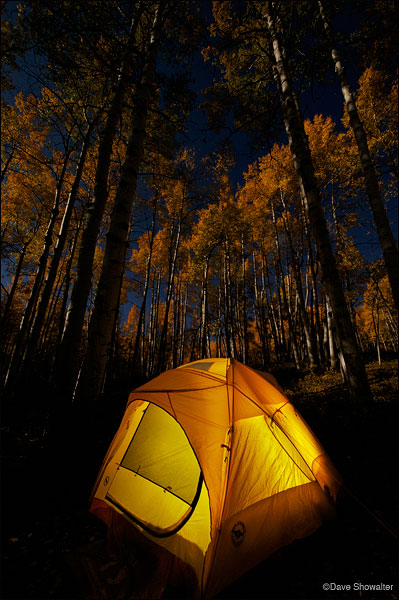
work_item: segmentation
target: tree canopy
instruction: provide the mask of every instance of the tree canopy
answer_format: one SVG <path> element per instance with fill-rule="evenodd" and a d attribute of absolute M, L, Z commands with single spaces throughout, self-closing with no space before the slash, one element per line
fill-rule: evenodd
<path fill-rule="evenodd" d="M 197 358 L 231 356 L 259 369 L 282 363 L 322 370 L 340 368 L 350 390 L 359 398 L 365 359 L 398 350 L 397 313 L 390 257 L 397 254 L 395 202 L 398 176 L 397 119 L 397 76 L 392 63 L 382 59 L 394 27 L 389 18 L 391 2 L 345 3 L 248 1 L 203 3 L 185 0 L 40 2 L 2 2 L 4 58 L 2 113 L 2 291 L 1 360 L 8 418 L 12 419 L 14 395 L 38 373 L 50 390 L 59 390 L 60 405 L 94 402 L 116 380 L 125 391 L 140 379 Z M 370 27 L 370 13 L 387 36 L 376 39 Z M 334 79 L 344 62 L 347 80 Z M 315 87 L 320 98 L 316 108 L 313 98 Z M 207 144 L 197 134 L 206 129 Z"/>

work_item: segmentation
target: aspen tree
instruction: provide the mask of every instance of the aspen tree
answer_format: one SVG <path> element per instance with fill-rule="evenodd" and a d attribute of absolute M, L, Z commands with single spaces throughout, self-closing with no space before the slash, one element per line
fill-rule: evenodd
<path fill-rule="evenodd" d="M 323 1 L 318 0 L 320 14 L 325 32 L 331 48 L 331 55 L 340 84 L 347 111 L 349 116 L 349 121 L 357 143 L 359 159 L 360 160 L 365 181 L 366 190 L 377 231 L 396 307 L 399 311 L 399 257 L 398 248 L 392 232 L 382 199 L 378 180 L 370 152 L 366 133 L 360 118 L 354 97 L 352 93 L 347 79 L 346 72 L 334 40 L 333 30 L 327 16 Z"/>

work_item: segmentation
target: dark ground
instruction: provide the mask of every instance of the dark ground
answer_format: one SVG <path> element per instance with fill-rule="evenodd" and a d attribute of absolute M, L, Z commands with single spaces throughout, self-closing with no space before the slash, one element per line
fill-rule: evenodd
<path fill-rule="evenodd" d="M 121 416 L 120 412 L 111 424 L 103 419 L 95 454 L 93 473 L 84 484 L 72 467 L 76 458 L 66 445 L 62 462 L 49 455 L 47 439 L 43 434 L 43 428 L 32 423 L 2 432 L 3 459 L 2 470 L 2 568 L 1 578 L 3 599 L 68 599 L 73 600 L 102 598 L 100 591 L 93 597 L 91 583 L 101 570 L 101 554 L 105 532 L 103 525 L 88 513 L 88 496 L 97 471 Z M 283 549 L 219 594 L 219 598 L 344 599 L 349 598 L 386 599 L 399 598 L 397 541 L 370 513 L 349 495 L 345 493 L 338 506 L 337 519 L 325 525 L 314 534 Z M 397 362 L 389 361 L 380 366 L 375 363 L 367 366 L 374 397 L 374 405 L 361 411 L 350 403 L 337 374 L 299 376 L 296 370 L 280 368 L 273 373 L 323 444 L 343 476 L 347 487 L 380 519 L 396 529 L 398 521 L 398 426 Z M 364 585 L 385 584 L 393 589 L 382 591 L 354 590 L 355 583 Z M 323 584 L 350 585 L 351 590 L 323 589 Z M 114 577 L 111 564 L 103 574 L 107 579 Z M 111 600 L 130 600 L 122 594 Z M 172 590 L 166 590 L 165 597 L 173 597 Z M 71 430 L 70 443 L 73 448 L 74 434 Z M 93 551 L 99 560 L 93 562 Z"/>

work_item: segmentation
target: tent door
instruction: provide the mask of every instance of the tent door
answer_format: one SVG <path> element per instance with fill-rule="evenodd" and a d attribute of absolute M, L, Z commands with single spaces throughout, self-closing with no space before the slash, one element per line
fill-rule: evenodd
<path fill-rule="evenodd" d="M 163 537 L 172 535 L 182 527 L 190 517 L 199 499 L 203 482 L 200 466 L 186 435 L 179 423 L 166 411 L 153 404 L 149 403 L 123 457 L 107 494 L 106 499 L 132 520 L 154 536 Z"/>

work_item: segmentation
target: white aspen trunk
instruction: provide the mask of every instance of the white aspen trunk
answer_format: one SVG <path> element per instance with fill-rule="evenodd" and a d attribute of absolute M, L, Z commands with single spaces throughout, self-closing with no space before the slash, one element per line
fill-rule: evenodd
<path fill-rule="evenodd" d="M 247 309 L 246 286 L 245 254 L 244 236 L 243 233 L 241 239 L 242 279 L 242 284 L 243 288 L 242 293 L 243 294 L 242 301 L 242 311 L 243 333 L 243 364 L 248 364 L 249 349 L 248 330 Z"/>
<path fill-rule="evenodd" d="M 231 290 L 229 272 L 229 263 L 230 259 L 227 240 L 225 240 L 225 249 L 223 259 L 223 264 L 224 308 L 224 326 L 226 349 L 226 357 L 235 358 L 234 347 L 234 343 L 232 339 L 232 329 L 233 331 L 232 322 L 231 297 L 230 292 Z"/>
<path fill-rule="evenodd" d="M 156 299 L 155 297 L 156 293 L 156 289 L 155 278 L 152 284 L 151 303 L 149 313 L 148 335 L 147 346 L 147 355 L 146 359 L 143 364 L 145 365 L 144 372 L 147 378 L 151 372 L 151 368 L 153 352 L 154 341 L 153 341 L 155 329 L 155 305 Z"/>
<path fill-rule="evenodd" d="M 7 340 L 7 331 L 9 328 L 9 315 L 13 301 L 18 285 L 21 274 L 22 268 L 27 250 L 31 241 L 31 240 L 23 244 L 18 260 L 11 286 L 1 318 L 0 331 L 1 346 L 4 351 Z"/>
<path fill-rule="evenodd" d="M 62 301 L 59 318 L 58 333 L 55 354 L 56 357 L 60 345 L 65 324 L 66 312 L 69 293 L 72 278 L 71 275 L 73 261 L 82 224 L 82 219 L 81 219 L 74 235 L 68 254 L 68 262 L 66 267 L 66 271 L 64 283 L 64 289 Z M 54 376 L 54 370 L 51 375 L 52 379 Z M 54 369 L 54 362 L 53 367 Z"/>
<path fill-rule="evenodd" d="M 359 116 L 356 104 L 346 77 L 345 69 L 335 44 L 332 28 L 326 15 L 322 1 L 318 0 L 320 14 L 328 40 L 331 46 L 331 54 L 349 117 L 351 127 L 357 143 L 360 162 L 365 180 L 366 190 L 382 250 L 385 264 L 389 279 L 396 308 L 399 310 L 399 257 L 397 244 L 393 235 L 382 199 L 378 180 L 372 159 L 369 150 L 367 136 Z"/>
<path fill-rule="evenodd" d="M 188 294 L 187 287 L 184 296 L 184 300 L 183 305 L 181 323 L 180 341 L 179 356 L 179 365 L 184 364 L 184 355 L 186 336 L 186 316 L 187 312 Z"/>
<path fill-rule="evenodd" d="M 333 370 L 337 370 L 338 366 L 336 351 L 335 342 L 335 329 L 332 311 L 331 309 L 330 302 L 326 296 L 326 304 L 328 335 L 329 350 L 330 362 L 330 368 Z"/>
<path fill-rule="evenodd" d="M 377 355 L 377 359 L 380 366 L 381 364 L 381 354 L 380 347 L 379 314 L 379 307 L 378 300 L 375 304 L 376 315 L 374 316 L 373 310 L 372 313 L 372 317 L 375 334 L 376 341 L 375 344 Z"/>
<path fill-rule="evenodd" d="M 319 342 L 320 362 L 323 362 L 324 358 L 324 354 L 321 345 L 321 337 L 322 339 L 319 311 L 318 289 L 317 282 L 317 271 L 316 271 L 311 238 L 309 230 L 308 221 L 303 201 L 303 198 L 301 203 L 302 209 L 302 213 L 305 233 L 308 249 L 308 265 L 310 269 L 311 277 L 311 285 L 310 282 L 306 293 L 308 294 L 308 288 L 312 294 L 313 293 L 315 299 L 316 317 L 316 336 Z"/>
<path fill-rule="evenodd" d="M 233 302 L 232 285 L 231 270 L 230 249 L 227 241 L 227 247 L 228 251 L 227 258 L 227 288 L 229 301 L 228 305 L 229 319 L 228 321 L 229 325 L 229 333 L 231 349 L 231 358 L 237 358 L 236 328 L 236 308 Z"/>
<path fill-rule="evenodd" d="M 223 338 L 222 329 L 222 311 L 221 306 L 222 302 L 221 297 L 221 287 L 219 283 L 218 289 L 218 323 L 217 346 L 217 358 L 223 357 L 222 356 L 222 342 Z M 219 282 L 221 281 L 220 273 L 219 276 Z"/>
<path fill-rule="evenodd" d="M 292 321 L 290 308 L 287 296 L 284 278 L 284 274 L 281 255 L 280 242 L 277 227 L 274 206 L 272 200 L 271 204 L 272 214 L 272 219 L 274 227 L 275 243 L 277 255 L 276 270 L 279 275 L 279 281 L 281 281 L 281 287 L 282 291 L 283 303 L 286 312 L 288 325 L 288 335 L 291 342 L 295 363 L 298 368 L 300 367 L 300 363 L 298 347 Z M 282 334 L 284 332 L 284 325 L 282 311 L 281 300 L 279 304 Z M 284 343 L 285 341 L 285 335 L 284 337 Z M 279 297 L 280 299 L 280 292 Z"/>
<path fill-rule="evenodd" d="M 131 25 L 126 51 L 122 59 L 121 70 L 110 107 L 108 111 L 105 125 L 100 137 L 94 187 L 94 197 L 88 209 L 88 216 L 83 230 L 76 270 L 76 275 L 72 289 L 70 303 L 67 311 L 65 325 L 60 346 L 56 358 L 55 375 L 58 391 L 65 400 L 71 399 L 79 367 L 81 340 L 81 334 L 84 324 L 88 301 L 92 285 L 93 265 L 97 241 L 108 197 L 108 177 L 114 139 L 118 122 L 129 83 L 129 72 L 132 60 L 132 52 L 136 38 L 136 30 L 141 16 L 142 8 L 140 8 Z M 65 370 L 65 364 L 70 365 Z"/>
<path fill-rule="evenodd" d="M 26 341 L 29 335 L 31 329 L 36 307 L 47 268 L 48 259 L 53 242 L 53 236 L 54 230 L 59 213 L 59 208 L 61 200 L 61 194 L 63 187 L 66 171 L 71 152 L 70 150 L 64 157 L 63 165 L 57 185 L 53 205 L 48 223 L 42 252 L 40 256 L 31 292 L 23 313 L 12 356 L 5 380 L 5 397 L 11 400 L 15 391 L 15 384 L 20 373 Z"/>
<path fill-rule="evenodd" d="M 327 317 L 327 308 L 326 303 L 324 303 L 324 307 L 325 317 L 323 325 L 323 336 L 322 341 L 323 347 L 324 365 L 329 359 L 329 335 Z"/>
<path fill-rule="evenodd" d="M 322 210 L 320 196 L 315 177 L 312 159 L 304 130 L 303 116 L 298 110 L 295 100 L 296 96 L 294 91 L 290 85 L 287 68 L 281 50 L 280 43 L 270 11 L 266 10 L 266 18 L 275 60 L 275 71 L 276 81 L 280 95 L 285 127 L 301 193 L 309 219 L 313 236 L 315 240 L 322 272 L 322 283 L 331 304 L 340 348 L 345 364 L 344 374 L 348 389 L 354 400 L 359 401 L 370 402 L 372 398 L 365 368 L 347 307 L 333 252 L 325 218 Z"/>
<path fill-rule="evenodd" d="M 257 311 L 259 322 L 259 333 L 262 345 L 262 357 L 263 367 L 265 370 L 267 365 L 270 361 L 270 349 L 269 336 L 265 306 L 268 302 L 265 286 L 265 282 L 263 265 L 262 261 L 262 271 L 261 275 L 262 289 L 258 292 L 257 273 L 257 268 L 255 255 L 255 251 L 253 255 L 254 266 L 255 288 L 256 291 L 255 298 L 257 306 Z M 270 325 L 270 329 L 272 330 L 272 325 Z"/>
<path fill-rule="evenodd" d="M 275 353 L 275 358 L 277 362 L 280 360 L 280 350 L 281 344 L 280 339 L 278 333 L 278 325 L 272 298 L 268 298 L 266 286 L 266 278 L 267 280 L 267 284 L 271 297 L 271 285 L 267 263 L 262 252 L 262 293 L 268 305 L 268 315 L 270 323 L 271 331 L 274 343 Z"/>
<path fill-rule="evenodd" d="M 209 260 L 209 255 L 205 261 L 203 270 L 202 289 L 201 298 L 200 321 L 200 334 L 199 349 L 200 353 L 199 358 L 207 358 L 207 315 L 208 293 L 208 282 Z"/>
<path fill-rule="evenodd" d="M 46 314 L 49 304 L 51 295 L 57 275 L 62 255 L 64 250 L 74 206 L 78 195 L 80 184 L 87 155 L 90 145 L 92 132 L 96 121 L 95 118 L 89 125 L 83 142 L 73 183 L 70 191 L 55 245 L 49 269 L 40 299 L 37 309 L 31 332 L 25 349 L 24 358 L 24 367 L 29 366 L 37 348 L 44 324 Z"/>
<path fill-rule="evenodd" d="M 157 370 L 159 372 L 164 371 L 165 363 L 167 342 L 169 310 L 173 292 L 173 286 L 176 270 L 178 254 L 180 244 L 182 224 L 182 212 L 181 210 L 178 224 L 177 227 L 176 238 L 173 242 L 174 232 L 174 225 L 171 226 L 170 255 L 168 278 L 166 291 L 165 306 L 165 311 L 161 333 L 158 353 Z"/>
<path fill-rule="evenodd" d="M 154 373 L 155 363 L 155 358 L 157 343 L 159 325 L 158 320 L 161 280 L 161 274 L 159 271 L 156 281 L 153 282 L 152 298 L 150 314 L 148 350 L 146 365 L 146 376 L 149 377 Z"/>
<path fill-rule="evenodd" d="M 300 270 L 291 234 L 286 220 L 284 217 L 284 226 L 289 246 L 290 251 L 292 268 L 296 286 L 296 291 L 298 302 L 298 306 L 305 337 L 306 347 L 311 367 L 315 367 L 318 362 L 318 358 L 317 351 L 314 340 L 311 334 L 309 320 L 303 295 L 301 276 Z M 280 197 L 284 210 L 288 213 L 282 190 L 280 190 Z"/>
<path fill-rule="evenodd" d="M 142 341 L 144 337 L 145 318 L 147 298 L 150 282 L 151 269 L 153 246 L 155 232 L 157 212 L 157 198 L 155 195 L 153 202 L 153 208 L 152 221 L 146 269 L 144 287 L 137 328 L 136 336 L 131 364 L 129 369 L 132 377 L 134 371 L 138 366 L 141 376 L 143 372 L 143 352 L 141 352 L 141 360 L 139 360 L 140 354 L 140 349 L 143 350 L 143 346 Z"/>
<path fill-rule="evenodd" d="M 257 267 L 256 260 L 255 251 L 253 251 L 252 258 L 253 265 L 253 269 L 254 277 L 253 275 L 254 287 L 254 310 L 256 330 L 257 330 L 261 344 L 262 354 L 262 368 L 265 369 L 265 363 L 266 363 L 263 325 L 262 312 L 261 301 L 258 287 L 257 274 Z"/>
<path fill-rule="evenodd" d="M 88 345 L 75 392 L 75 397 L 80 399 L 88 406 L 94 402 L 99 395 L 110 350 L 112 327 L 118 306 L 119 283 L 122 275 L 132 207 L 132 200 L 135 194 L 139 168 L 141 162 L 146 131 L 148 107 L 152 96 L 160 34 L 162 10 L 159 2 L 155 15 L 142 78 L 137 90 L 132 121 L 126 153 L 123 163 L 109 229 L 106 238 L 105 254 L 93 310 L 89 325 Z"/>

